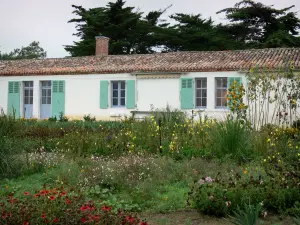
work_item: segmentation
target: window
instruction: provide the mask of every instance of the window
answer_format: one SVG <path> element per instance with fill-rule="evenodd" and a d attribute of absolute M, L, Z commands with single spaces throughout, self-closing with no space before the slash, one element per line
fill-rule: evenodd
<path fill-rule="evenodd" d="M 25 81 L 24 84 L 24 104 L 33 104 L 33 81 Z"/>
<path fill-rule="evenodd" d="M 115 107 L 121 107 L 125 106 L 125 81 L 113 81 L 112 84 L 112 106 Z"/>
<path fill-rule="evenodd" d="M 203 78 L 199 79 L 196 79 L 196 107 L 206 107 L 207 105 L 207 78 Z"/>
<path fill-rule="evenodd" d="M 42 98 L 42 104 L 51 104 L 51 81 L 42 81 L 41 84 L 42 88 L 41 86 L 42 96 L 41 96 Z"/>
<path fill-rule="evenodd" d="M 227 107 L 227 98 L 226 100 L 227 94 L 227 78 L 216 78 L 216 107 L 218 108 L 222 108 Z"/>

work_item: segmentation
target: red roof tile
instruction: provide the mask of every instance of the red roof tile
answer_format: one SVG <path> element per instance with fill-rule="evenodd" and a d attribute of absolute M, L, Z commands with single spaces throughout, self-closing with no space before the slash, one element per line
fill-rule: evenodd
<path fill-rule="evenodd" d="M 109 74 L 122 73 L 145 72 L 194 72 L 217 71 L 244 71 L 249 70 L 251 66 L 268 67 L 278 67 L 282 66 L 286 63 L 293 61 L 296 69 L 300 69 L 300 48 L 271 48 L 269 49 L 235 50 L 236 51 L 217 51 L 185 52 L 160 53 L 140 55 L 111 55 L 98 57 L 94 56 L 69 58 L 49 59 L 16 60 L 8 61 L 0 61 L 0 76 L 31 75 L 52 75 L 85 74 Z"/>

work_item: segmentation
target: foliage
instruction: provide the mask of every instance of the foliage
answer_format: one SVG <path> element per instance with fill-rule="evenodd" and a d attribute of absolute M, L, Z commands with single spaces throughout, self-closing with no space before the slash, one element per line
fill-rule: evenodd
<path fill-rule="evenodd" d="M 299 103 L 300 96 L 297 90 L 300 88 L 300 77 L 294 74 L 294 62 L 284 62 L 281 68 L 259 68 L 253 67 L 246 76 L 247 80 L 247 85 L 246 94 L 248 110 L 247 113 L 247 118 L 254 128 L 257 129 L 267 124 L 275 124 L 285 126 L 291 126 L 297 114 L 296 110 Z"/>
<path fill-rule="evenodd" d="M 234 5 L 234 7 L 224 9 L 216 13 L 225 13 L 227 19 L 230 23 L 226 28 L 227 32 L 231 33 L 233 39 L 240 41 L 244 44 L 246 48 L 281 47 L 295 47 L 300 45 L 299 38 L 295 36 L 298 34 L 298 29 L 300 26 L 300 22 L 296 12 L 289 12 L 295 5 L 282 9 L 277 9 L 272 6 L 266 6 L 261 3 L 250 0 L 242 0 Z"/>
<path fill-rule="evenodd" d="M 28 45 L 30 46 L 23 47 L 20 49 L 18 48 L 9 53 L 1 53 L 0 51 L 0 60 L 9 60 L 28 59 L 41 59 L 46 58 L 46 54 L 47 55 L 43 48 L 39 46 L 39 42 L 33 41 L 33 42 Z"/>
<path fill-rule="evenodd" d="M 261 204 L 252 205 L 250 204 L 245 204 L 244 207 L 244 209 L 242 209 L 238 207 L 237 211 L 233 212 L 234 216 L 230 216 L 230 222 L 236 225 L 257 225 L 260 212 L 262 208 Z"/>
<path fill-rule="evenodd" d="M 213 129 L 210 129 L 209 136 L 211 136 L 211 148 L 215 155 L 217 157 L 221 159 L 227 156 L 232 158 L 239 162 L 246 162 L 252 159 L 256 153 L 254 151 L 252 144 L 251 136 L 252 136 L 249 126 L 240 120 L 236 120 L 229 118 L 224 121 L 218 121 L 214 124 Z"/>
<path fill-rule="evenodd" d="M 0 206 L 1 224 L 49 224 L 47 223 L 56 224 L 82 224 L 86 223 L 99 224 L 120 224 L 145 225 L 148 223 L 140 220 L 137 216 L 123 212 L 122 209 L 118 209 L 117 212 L 113 212 L 112 207 L 107 205 L 101 205 L 96 202 L 86 200 L 81 192 L 71 187 L 67 189 L 62 186 L 58 187 L 47 189 L 46 188 L 35 193 L 24 192 L 24 196 L 18 198 L 11 194 L 5 198 L 1 199 Z"/>
<path fill-rule="evenodd" d="M 84 115 L 83 119 L 84 119 L 85 122 L 92 122 L 96 121 L 96 118 L 91 116 L 89 113 L 88 115 Z"/>
<path fill-rule="evenodd" d="M 109 54 L 141 54 L 157 52 L 190 51 L 227 50 L 251 48 L 278 47 L 295 47 L 300 46 L 300 39 L 297 35 L 297 30 L 300 26 L 300 21 L 297 17 L 296 12 L 290 12 L 293 6 L 282 9 L 277 9 L 272 6 L 263 5 L 262 3 L 246 0 L 239 2 L 232 8 L 226 8 L 217 13 L 226 13 L 227 22 L 223 24 L 215 24 L 211 18 L 204 18 L 199 14 L 193 14 L 175 13 L 169 16 L 169 21 L 162 19 L 163 15 L 170 6 L 164 9 L 156 10 L 150 12 L 146 15 L 135 7 L 125 6 L 126 2 L 123 0 L 117 0 L 109 3 L 104 7 L 86 9 L 81 6 L 71 5 L 74 9 L 73 14 L 77 17 L 70 20 L 69 23 L 75 23 L 77 31 L 74 35 L 80 38 L 80 41 L 76 42 L 72 45 L 65 46 L 65 50 L 69 52 L 72 56 L 79 56 L 94 55 L 95 51 L 95 36 L 102 35 L 110 38 L 109 49 Z"/>

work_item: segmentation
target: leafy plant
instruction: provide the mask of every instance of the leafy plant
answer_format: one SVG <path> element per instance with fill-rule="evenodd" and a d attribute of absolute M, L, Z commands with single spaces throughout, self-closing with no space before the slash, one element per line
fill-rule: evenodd
<path fill-rule="evenodd" d="M 89 113 L 88 115 L 84 115 L 83 119 L 84 119 L 85 122 L 92 122 L 96 121 L 96 118 L 91 116 Z"/>
<path fill-rule="evenodd" d="M 230 216 L 229 214 L 229 221 L 234 224 L 237 225 L 257 225 L 260 212 L 262 208 L 261 204 L 252 205 L 250 204 L 245 204 L 243 208 L 238 207 L 238 209 L 237 210 L 233 212 L 233 216 Z"/>

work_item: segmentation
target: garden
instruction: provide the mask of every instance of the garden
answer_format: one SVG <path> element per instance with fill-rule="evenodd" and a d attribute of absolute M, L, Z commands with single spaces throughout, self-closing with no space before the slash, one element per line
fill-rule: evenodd
<path fill-rule="evenodd" d="M 41 121 L 34 119 L 16 119 L 12 116 L 1 114 L 0 121 L 0 224 L 108 224 L 140 225 L 153 224 L 235 224 L 243 225 L 266 224 L 300 224 L 300 129 L 298 129 L 297 110 L 300 99 L 300 78 L 294 74 L 291 65 L 288 71 L 265 71 L 253 69 L 247 74 L 247 87 L 235 81 L 231 84 L 227 95 L 229 112 L 220 120 L 207 117 L 201 112 L 196 112 L 191 116 L 175 109 L 154 110 L 151 116 L 142 120 L 131 118 L 125 118 L 119 121 L 97 121 L 90 115 L 86 115 L 83 120 L 71 121 L 63 115 L 57 118 Z"/>

